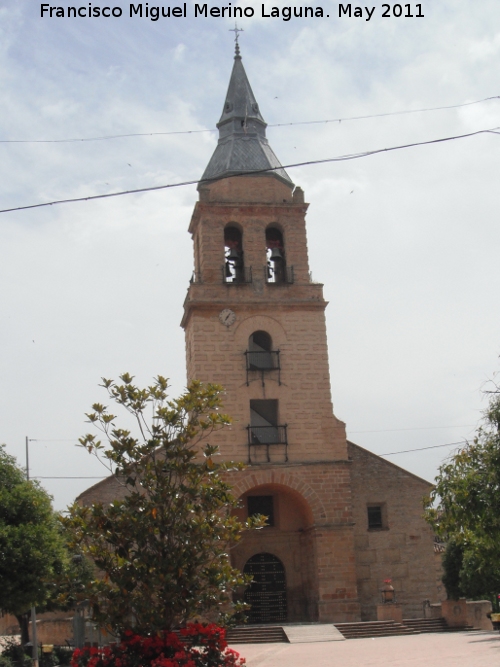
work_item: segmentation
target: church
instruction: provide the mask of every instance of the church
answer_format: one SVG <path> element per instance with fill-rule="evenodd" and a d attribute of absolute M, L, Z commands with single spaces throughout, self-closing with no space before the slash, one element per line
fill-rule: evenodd
<path fill-rule="evenodd" d="M 422 498 L 432 487 L 428 482 L 346 440 L 345 424 L 333 414 L 322 284 L 312 282 L 308 257 L 305 219 L 308 207 L 303 190 L 292 182 L 266 139 L 266 123 L 246 75 L 237 40 L 234 63 L 218 127 L 219 141 L 198 186 L 199 195 L 189 227 L 194 249 L 194 270 L 185 301 L 182 322 L 186 339 L 187 379 L 220 384 L 225 388 L 224 409 L 233 419 L 230 427 L 212 435 L 210 443 L 218 446 L 223 460 L 244 461 L 247 468 L 230 476 L 235 495 L 240 499 L 240 519 L 258 513 L 268 516 L 266 528 L 245 535 L 231 553 L 233 565 L 255 577 L 244 598 L 251 604 L 250 623 L 345 622 L 376 619 L 384 581 L 390 579 L 405 618 L 421 618 L 425 601 L 440 602 L 439 575 L 436 570 L 433 535 L 423 518 Z M 84 503 L 111 498 L 115 489 L 112 477 L 88 489 L 78 499 Z"/>

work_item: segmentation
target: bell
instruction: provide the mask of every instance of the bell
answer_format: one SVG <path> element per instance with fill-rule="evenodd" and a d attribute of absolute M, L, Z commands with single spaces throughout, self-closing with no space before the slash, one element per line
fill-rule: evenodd
<path fill-rule="evenodd" d="M 225 264 L 225 277 L 227 278 L 231 278 L 233 274 L 232 275 L 231 266 L 228 261 Z"/>
<path fill-rule="evenodd" d="M 228 261 L 236 261 L 239 259 L 240 255 L 236 248 L 232 247 L 229 251 L 227 258 Z"/>
<path fill-rule="evenodd" d="M 282 260 L 283 256 L 280 249 L 278 248 L 272 248 L 271 253 L 270 259 L 271 261 Z"/>

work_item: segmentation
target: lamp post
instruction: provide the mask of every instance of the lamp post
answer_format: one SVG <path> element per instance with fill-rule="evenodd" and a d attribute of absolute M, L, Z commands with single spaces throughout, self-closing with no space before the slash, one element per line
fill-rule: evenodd
<path fill-rule="evenodd" d="M 37 630 L 36 627 L 36 611 L 35 606 L 32 606 L 31 611 L 32 639 L 32 653 L 33 667 L 39 667 L 38 654 Z M 26 477 L 28 482 L 30 480 L 29 469 L 29 439 L 26 435 Z"/>

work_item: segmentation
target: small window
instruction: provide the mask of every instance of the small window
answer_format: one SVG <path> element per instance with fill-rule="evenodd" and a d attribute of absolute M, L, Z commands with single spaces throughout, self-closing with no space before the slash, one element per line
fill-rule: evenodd
<path fill-rule="evenodd" d="M 255 400 L 251 399 L 250 402 L 250 422 L 252 426 L 277 426 L 278 422 L 278 401 L 271 399 L 264 400 L 260 399 Z"/>
<path fill-rule="evenodd" d="M 384 518 L 383 505 L 372 505 L 367 507 L 368 521 L 368 530 L 380 530 L 385 527 L 384 522 Z"/>
<path fill-rule="evenodd" d="M 253 444 L 276 444 L 280 443 L 280 430 L 278 426 L 278 400 L 258 400 L 250 400 L 250 431 Z"/>
<path fill-rule="evenodd" d="M 249 349 L 253 350 L 272 351 L 272 341 L 271 337 L 267 332 L 263 331 L 256 331 L 250 336 L 249 341 Z"/>
<path fill-rule="evenodd" d="M 273 496 L 266 496 L 247 496 L 248 516 L 250 517 L 259 514 L 268 517 L 267 522 L 267 526 L 275 526 L 274 517 L 274 507 Z"/>

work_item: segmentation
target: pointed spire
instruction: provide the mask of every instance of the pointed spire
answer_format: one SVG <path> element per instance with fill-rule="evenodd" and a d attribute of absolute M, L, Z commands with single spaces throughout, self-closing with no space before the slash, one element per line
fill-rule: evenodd
<path fill-rule="evenodd" d="M 262 126 L 263 135 L 265 136 L 265 130 L 266 124 L 259 111 L 259 107 L 247 77 L 240 55 L 235 55 L 233 67 L 222 113 L 217 126 L 220 131 L 221 125 L 231 120 L 245 120 L 247 125 L 250 118 L 258 120 Z M 239 126 L 241 132 L 245 126 L 240 123 Z"/>
<path fill-rule="evenodd" d="M 233 67 L 222 113 L 217 126 L 219 130 L 219 141 L 214 153 L 201 179 L 217 179 L 243 173 L 270 170 L 269 174 L 292 186 L 292 182 L 269 145 L 266 136 L 266 124 L 262 116 L 242 63 L 238 39 L 240 30 L 235 24 L 235 53 Z"/>

